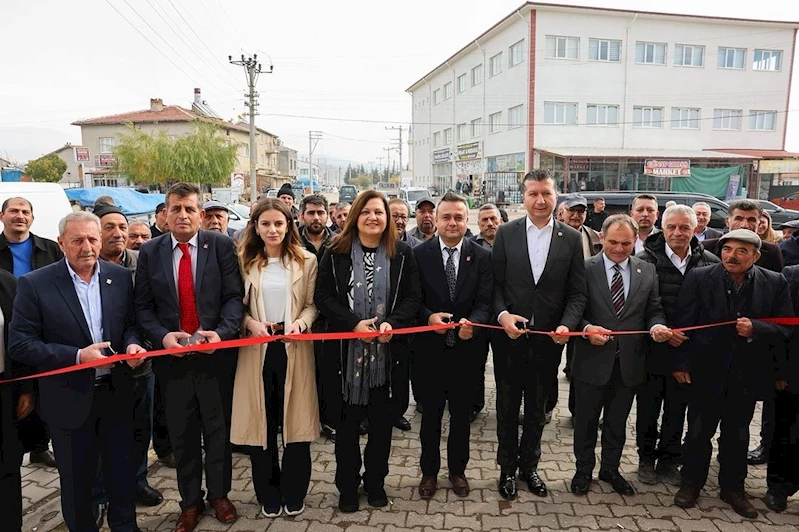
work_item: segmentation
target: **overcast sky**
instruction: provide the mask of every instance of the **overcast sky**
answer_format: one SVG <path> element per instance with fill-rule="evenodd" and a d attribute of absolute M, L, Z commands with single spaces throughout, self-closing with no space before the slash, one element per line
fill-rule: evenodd
<path fill-rule="evenodd" d="M 394 2 L 378 0 L 302 0 L 290 2 L 238 0 L 3 0 L 0 21 L 0 156 L 23 161 L 47 153 L 67 143 L 80 144 L 79 127 L 69 125 L 75 120 L 148 108 L 150 98 L 159 97 L 166 103 L 190 107 L 195 86 L 202 89 L 204 99 L 226 120 L 244 112 L 245 75 L 242 68 L 228 64 L 228 56 L 256 53 L 265 65 L 274 64 L 274 72 L 259 79 L 260 104 L 258 125 L 281 137 L 287 146 L 307 153 L 309 129 L 324 132 L 314 157 L 335 157 L 376 163 L 396 133 L 384 128 L 410 121 L 410 98 L 404 89 L 516 8 L 522 0 L 405 0 Z M 639 0 L 570 0 L 570 4 L 663 11 L 733 17 L 799 21 L 799 2 L 784 0 L 745 1 L 741 0 L 675 0 L 643 3 Z M 787 148 L 799 152 L 799 99 L 794 95 L 790 107 Z M 794 77 L 799 73 L 799 61 L 795 62 Z"/>

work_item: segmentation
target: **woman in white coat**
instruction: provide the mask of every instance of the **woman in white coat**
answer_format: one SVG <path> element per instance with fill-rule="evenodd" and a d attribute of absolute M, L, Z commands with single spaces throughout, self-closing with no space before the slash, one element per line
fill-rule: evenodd
<path fill-rule="evenodd" d="M 231 443 L 249 446 L 255 492 L 265 517 L 279 517 L 284 510 L 288 516 L 302 513 L 311 474 L 310 443 L 319 437 L 319 414 L 315 378 L 313 346 L 309 341 L 273 342 L 240 348 L 234 386 Z M 277 334 L 291 335 L 307 332 L 318 314 L 313 298 L 317 273 L 317 262 L 315 256 L 303 249 L 289 210 L 281 200 L 271 198 L 258 201 L 239 247 L 239 255 L 245 287 L 245 303 L 248 308 L 243 321 L 243 331 L 250 336 L 264 337 Z M 282 422 L 283 449 L 282 468 L 278 458 L 278 426 Z"/>

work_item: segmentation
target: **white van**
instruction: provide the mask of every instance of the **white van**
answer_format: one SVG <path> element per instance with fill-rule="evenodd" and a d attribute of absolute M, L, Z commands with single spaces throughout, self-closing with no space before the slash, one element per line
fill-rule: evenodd
<path fill-rule="evenodd" d="M 69 201 L 62 187 L 56 183 L 12 182 L 0 182 L 0 204 L 13 197 L 23 197 L 32 204 L 34 220 L 31 228 L 31 232 L 41 237 L 56 241 L 58 236 L 58 222 L 65 216 L 73 211 Z M 0 221 L 0 231 L 3 225 Z"/>
<path fill-rule="evenodd" d="M 417 202 L 421 199 L 430 196 L 430 193 L 428 189 L 423 187 L 407 187 L 400 190 L 399 198 L 407 201 L 410 207 L 410 215 L 412 216 L 416 209 Z"/>

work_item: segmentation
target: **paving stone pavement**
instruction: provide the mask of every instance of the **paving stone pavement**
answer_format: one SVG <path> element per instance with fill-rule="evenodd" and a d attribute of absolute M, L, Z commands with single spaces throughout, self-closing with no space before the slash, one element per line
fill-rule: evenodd
<path fill-rule="evenodd" d="M 673 505 L 673 495 L 678 488 L 664 484 L 644 485 L 636 481 L 637 459 L 634 434 L 635 406 L 628 422 L 627 442 L 622 458 L 621 471 L 633 484 L 638 492 L 634 497 L 624 497 L 614 493 L 608 484 L 595 480 L 587 497 L 575 497 L 567 489 L 575 470 L 572 448 L 573 436 L 567 404 L 568 383 L 560 373 L 558 404 L 552 422 L 545 427 L 539 472 L 551 492 L 544 498 L 533 496 L 520 481 L 518 500 L 511 502 L 503 501 L 497 493 L 495 386 L 490 360 L 486 376 L 487 406 L 471 427 L 471 458 L 467 471 L 472 493 L 465 499 L 457 498 L 449 488 L 445 460 L 439 479 L 439 489 L 432 501 L 421 500 L 416 489 L 420 478 L 418 463 L 420 451 L 419 433 L 421 418 L 412 404 L 407 414 L 413 428 L 407 434 L 395 429 L 386 488 L 391 504 L 384 509 L 372 509 L 367 505 L 365 495 L 361 497 L 362 510 L 353 514 L 340 514 L 337 508 L 338 496 L 334 483 L 335 464 L 333 443 L 323 437 L 311 446 L 313 472 L 305 512 L 297 517 L 261 518 L 251 480 L 249 457 L 234 453 L 233 487 L 230 496 L 241 517 L 232 525 L 221 525 L 208 510 L 198 526 L 197 531 L 269 532 L 436 532 L 442 530 L 457 532 L 470 530 L 503 532 L 520 530 L 585 532 L 590 530 L 716 532 L 776 532 L 799 531 L 799 503 L 789 501 L 789 510 L 782 515 L 769 511 L 761 500 L 765 493 L 765 466 L 750 466 L 747 489 L 761 515 L 755 520 L 743 519 L 717 498 L 718 463 L 713 458 L 709 481 L 694 509 L 684 510 Z M 23 529 L 27 532 L 67 531 L 60 513 L 58 471 L 28 464 L 26 456 L 22 474 L 25 515 Z M 138 507 L 138 524 L 143 531 L 172 531 L 179 513 L 177 484 L 174 471 L 153 461 L 149 475 L 151 484 L 162 491 L 165 502 L 154 508 Z M 752 448 L 759 442 L 760 408 L 759 404 L 751 428 Z M 445 455 L 446 438 L 442 442 L 442 459 Z"/>

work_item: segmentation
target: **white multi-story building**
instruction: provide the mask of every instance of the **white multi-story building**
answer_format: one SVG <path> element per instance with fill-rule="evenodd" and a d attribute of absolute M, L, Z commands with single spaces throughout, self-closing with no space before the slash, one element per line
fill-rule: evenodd
<path fill-rule="evenodd" d="M 799 23 L 761 21 L 526 3 L 406 89 L 412 95 L 412 166 L 415 184 L 450 189 L 457 180 L 472 179 L 478 191 L 482 182 L 509 195 L 518 194 L 518 175 L 540 166 L 552 170 L 565 189 L 640 189 L 667 190 L 671 179 L 689 175 L 688 168 L 743 167 L 743 180 L 758 178 L 755 160 L 783 156 L 796 33 Z"/>

